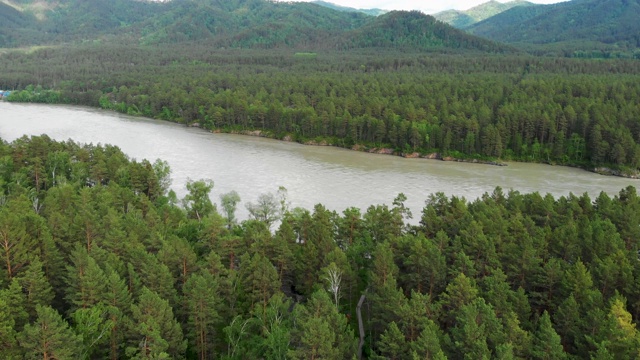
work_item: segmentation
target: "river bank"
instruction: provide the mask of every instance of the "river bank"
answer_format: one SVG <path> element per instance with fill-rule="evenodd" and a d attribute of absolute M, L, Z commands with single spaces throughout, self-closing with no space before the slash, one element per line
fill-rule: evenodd
<path fill-rule="evenodd" d="M 0 102 L 0 137 L 7 142 L 25 136 L 46 134 L 53 139 L 61 141 L 72 140 L 79 143 L 110 144 L 118 147 L 129 156 L 138 160 L 147 159 L 152 162 L 158 158 L 167 161 L 171 167 L 172 188 L 179 199 L 187 194 L 185 186 L 189 179 L 212 179 L 215 183 L 211 201 L 218 199 L 220 194 L 236 191 L 244 203 L 253 202 L 262 194 L 276 191 L 280 185 L 287 189 L 291 206 L 309 209 L 320 203 L 339 213 L 349 206 L 366 210 L 370 205 L 389 204 L 400 192 L 407 196 L 406 206 L 414 213 L 413 223 L 419 222 L 425 202 L 431 195 L 439 192 L 472 201 L 492 192 L 499 186 L 506 191 L 529 193 L 551 194 L 555 197 L 588 194 L 594 200 L 602 191 L 613 197 L 629 185 L 637 186 L 637 181 L 620 177 L 602 176 L 576 168 L 510 161 L 506 167 L 490 166 L 452 161 L 420 161 L 399 156 L 372 156 L 368 153 L 334 146 L 307 146 L 291 141 L 273 141 L 265 137 L 225 134 L 215 134 L 173 122 L 123 114 L 91 107 L 79 106 Z M 237 218 L 244 219 L 249 216 L 243 203 L 238 208 Z"/>
<path fill-rule="evenodd" d="M 486 160 L 474 158 L 463 158 L 444 155 L 438 152 L 427 153 L 413 152 L 407 153 L 384 147 L 369 147 L 364 145 L 358 144 L 349 147 L 345 147 L 331 143 L 325 140 L 320 141 L 312 140 L 308 140 L 303 142 L 296 142 L 304 145 L 313 146 L 329 146 L 348 149 L 355 151 L 375 154 L 397 156 L 405 158 L 414 158 L 455 162 L 479 164 L 497 166 L 509 166 L 505 163 L 497 160 Z M 544 164 L 555 166 L 563 166 L 580 169 L 601 175 L 619 177 L 631 179 L 640 179 L 640 171 L 624 170 L 601 166 L 597 167 L 581 166 L 575 164 L 561 165 L 546 163 Z M 289 135 L 279 138 L 272 133 L 259 130 L 227 131 L 220 129 L 211 130 L 212 133 L 225 133 L 266 138 L 288 142 L 294 142 L 294 139 Z M 191 127 L 200 127 L 191 125 Z M 521 162 L 524 163 L 532 163 L 530 162 Z"/>
<path fill-rule="evenodd" d="M 304 145 L 313 146 L 329 146 L 348 149 L 355 151 L 364 152 L 374 154 L 397 156 L 405 158 L 416 158 L 434 160 L 459 162 L 499 166 L 507 166 L 507 164 L 496 160 L 485 160 L 473 158 L 460 158 L 442 154 L 438 152 L 426 153 L 413 152 L 409 153 L 402 152 L 391 148 L 381 147 L 370 147 L 359 144 L 354 145 L 350 147 L 346 147 L 331 143 L 325 140 L 319 141 L 311 140 L 300 142 L 296 142 Z M 211 131 L 213 133 L 225 133 L 260 137 L 288 142 L 295 142 L 293 138 L 289 135 L 279 138 L 270 133 L 259 130 L 227 131 L 220 129 L 216 129 Z M 196 126 L 191 125 L 191 127 L 200 127 Z"/>

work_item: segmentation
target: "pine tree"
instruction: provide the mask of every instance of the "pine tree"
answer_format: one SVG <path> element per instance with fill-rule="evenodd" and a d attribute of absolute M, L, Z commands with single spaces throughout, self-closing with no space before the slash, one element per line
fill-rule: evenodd
<path fill-rule="evenodd" d="M 107 281 L 103 271 L 92 257 L 87 252 L 86 247 L 78 245 L 71 255 L 71 260 L 73 265 L 68 267 L 67 286 L 67 291 L 66 298 L 72 304 L 73 309 L 90 307 L 99 303 L 104 296 L 105 288 Z"/>
<path fill-rule="evenodd" d="M 11 314 L 10 309 L 6 301 L 0 295 L 0 358 L 8 360 L 17 360 L 21 358 L 17 340 L 17 333 L 15 329 L 15 322 Z"/>
<path fill-rule="evenodd" d="M 460 273 L 457 277 L 452 280 L 447 286 L 445 291 L 441 296 L 439 303 L 441 310 L 441 320 L 447 327 L 452 326 L 455 322 L 455 318 L 457 315 L 457 311 L 477 298 L 478 294 L 478 290 L 472 280 L 467 277 L 464 273 Z"/>
<path fill-rule="evenodd" d="M 391 360 L 396 360 L 407 359 L 409 350 L 404 334 L 400 330 L 395 322 L 391 322 L 385 331 L 382 333 L 378 342 L 378 352 L 381 357 Z"/>
<path fill-rule="evenodd" d="M 81 359 L 89 360 L 97 356 L 104 357 L 103 346 L 107 343 L 109 339 L 108 335 L 115 325 L 109 318 L 108 313 L 103 305 L 97 305 L 86 308 L 79 308 L 71 314 L 75 331 L 78 335 L 81 342 Z"/>
<path fill-rule="evenodd" d="M 503 331 L 502 325 L 497 318 L 493 309 L 490 305 L 486 304 L 483 298 L 477 298 L 472 302 L 460 308 L 457 315 L 455 327 L 451 330 L 456 349 L 459 357 L 467 359 L 489 359 L 495 354 L 498 346 L 505 343 L 505 335 Z"/>
<path fill-rule="evenodd" d="M 624 299 L 617 295 L 611 300 L 611 304 L 604 331 L 607 343 L 606 349 L 616 358 L 621 359 L 626 358 L 631 359 L 640 356 L 640 334 L 636 328 L 636 324 L 632 320 L 632 316 L 626 309 Z"/>
<path fill-rule="evenodd" d="M 120 358 L 124 348 L 125 329 L 129 326 L 129 316 L 131 309 L 132 300 L 125 281 L 111 268 L 107 266 L 105 287 L 101 303 L 105 305 L 108 318 L 112 325 L 109 335 L 109 359 L 116 360 Z"/>
<path fill-rule="evenodd" d="M 45 306 L 50 305 L 54 297 L 52 287 L 46 278 L 41 265 L 43 265 L 38 256 L 35 256 L 30 262 L 25 271 L 19 275 L 16 279 L 20 285 L 26 298 L 25 307 L 31 318 L 35 319 L 37 305 Z"/>
<path fill-rule="evenodd" d="M 26 298 L 18 281 L 15 278 L 6 289 L 0 290 L 0 300 L 4 301 L 7 307 L 7 315 L 14 321 L 14 329 L 17 331 L 21 331 L 30 318 L 25 308 Z"/>
<path fill-rule="evenodd" d="M 377 338 L 392 321 L 399 321 L 398 309 L 407 301 L 403 293 L 397 286 L 396 277 L 398 272 L 398 268 L 393 259 L 393 253 L 389 244 L 385 242 L 378 245 L 374 254 L 373 262 L 370 277 L 370 295 L 367 296 L 371 302 L 371 309 L 374 338 Z"/>
<path fill-rule="evenodd" d="M 177 292 L 174 286 L 174 280 L 168 267 L 164 264 L 160 263 L 156 257 L 152 254 L 143 251 L 139 253 L 140 257 L 137 261 L 139 262 L 136 268 L 136 272 L 139 277 L 141 285 L 156 293 L 164 299 L 168 301 L 171 306 L 177 305 L 178 297 Z"/>
<path fill-rule="evenodd" d="M 24 223 L 22 215 L 30 212 L 29 206 L 29 202 L 24 196 L 11 200 L 0 209 L 0 267 L 4 270 L 0 272 L 0 280 L 4 280 L 8 282 L 24 270 L 37 247 L 36 241 L 28 235 L 25 222 Z"/>
<path fill-rule="evenodd" d="M 171 238 L 163 241 L 162 246 L 157 255 L 158 260 L 166 266 L 172 274 L 176 282 L 176 288 L 181 290 L 184 285 L 191 274 L 197 270 L 197 256 L 192 247 L 187 241 L 186 239 L 178 237 L 171 237 Z"/>
<path fill-rule="evenodd" d="M 565 359 L 566 355 L 561 344 L 561 339 L 552 326 L 549 314 L 545 311 L 538 321 L 538 327 L 534 335 L 532 345 L 532 358 L 545 360 L 560 359 Z"/>
<path fill-rule="evenodd" d="M 280 289 L 281 285 L 276 269 L 266 257 L 256 253 L 252 256 L 246 254 L 242 257 L 241 264 L 241 268 L 239 273 L 241 281 L 243 294 L 246 298 L 246 303 L 247 309 L 253 309 L 257 307 L 261 308 L 263 313 L 265 312 L 269 299 Z"/>
<path fill-rule="evenodd" d="M 418 339 L 411 343 L 410 346 L 413 352 L 412 354 L 414 360 L 422 359 L 435 360 L 444 360 L 447 358 L 441 346 L 441 340 L 443 336 L 437 324 L 429 319 L 425 319 L 421 325 L 422 330 Z"/>
<path fill-rule="evenodd" d="M 130 346 L 127 350 L 127 355 L 132 355 L 136 358 L 152 358 L 155 356 L 160 356 L 164 353 L 173 358 L 178 358 L 183 356 L 185 352 L 186 346 L 180 325 L 175 319 L 172 309 L 167 301 L 163 299 L 156 293 L 145 287 L 142 290 L 138 303 L 131 306 L 132 318 L 133 322 L 131 332 Z"/>
<path fill-rule="evenodd" d="M 256 355 L 264 354 L 265 358 L 277 360 L 285 360 L 290 347 L 291 339 L 292 321 L 290 309 L 292 304 L 281 292 L 274 294 L 270 299 L 266 311 L 263 315 L 259 308 L 254 311 L 254 325 L 260 329 L 256 332 L 260 334 L 259 339 L 254 342 L 262 345 L 258 347 L 258 352 Z"/>
<path fill-rule="evenodd" d="M 25 353 L 25 359 L 62 360 L 71 360 L 78 359 L 80 355 L 79 349 L 81 349 L 80 340 L 69 327 L 68 323 L 65 321 L 57 311 L 48 306 L 42 306 L 38 305 L 36 308 L 37 318 L 33 324 L 27 324 L 18 337 L 20 345 Z"/>
<path fill-rule="evenodd" d="M 205 272 L 201 274 L 192 274 L 185 284 L 183 290 L 187 308 L 185 309 L 187 314 L 189 328 L 188 335 L 190 341 L 197 354 L 199 359 L 204 360 L 212 358 L 215 356 L 214 348 L 216 332 L 215 334 L 216 326 L 219 321 L 219 317 L 217 312 L 218 304 L 221 301 L 216 280 L 211 274 Z"/>
<path fill-rule="evenodd" d="M 344 315 L 338 313 L 329 295 L 323 290 L 314 292 L 306 305 L 297 305 L 293 312 L 296 320 L 296 326 L 291 334 L 295 349 L 290 352 L 290 356 L 295 359 L 349 359 L 355 354 L 355 339 Z"/>

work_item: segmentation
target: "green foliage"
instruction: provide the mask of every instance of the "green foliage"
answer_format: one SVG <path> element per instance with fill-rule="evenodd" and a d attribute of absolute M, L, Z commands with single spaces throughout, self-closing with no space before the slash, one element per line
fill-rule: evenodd
<path fill-rule="evenodd" d="M 287 50 L 214 50 L 206 46 L 168 45 L 164 47 L 142 47 L 110 44 L 103 47 L 83 46 L 43 49 L 32 53 L 12 52 L 0 57 L 6 71 L 0 74 L 0 88 L 24 89 L 31 83 L 61 91 L 70 102 L 199 126 L 205 129 L 254 134 L 303 142 L 319 143 L 410 156 L 454 157 L 480 161 L 514 160 L 578 166 L 606 172 L 634 175 L 640 166 L 640 137 L 635 120 L 640 114 L 633 100 L 639 96 L 639 62 L 631 60 L 613 60 L 601 61 L 549 58 L 518 55 L 491 56 L 461 51 L 443 54 L 381 51 L 319 52 L 313 61 L 299 61 Z M 116 177 L 122 186 L 131 181 L 154 201 L 166 187 L 166 174 L 162 168 L 147 162 L 120 171 Z M 375 21 L 391 22 L 398 33 L 410 33 L 434 26 L 417 14 L 388 14 Z M 383 32 L 369 36 L 372 40 L 401 42 L 401 36 Z M 40 164 L 33 164 L 34 169 L 65 163 L 64 153 Z M 140 167 L 155 166 L 156 174 L 142 179 Z M 48 172 L 41 186 L 47 186 L 56 180 Z M 33 75 L 45 66 L 48 70 L 42 79 Z M 417 41 L 431 41 L 421 37 Z"/>
<path fill-rule="evenodd" d="M 640 289 L 637 285 L 640 199 L 634 187 L 628 187 L 612 198 L 604 194 L 592 201 L 587 195 L 560 197 L 497 190 L 472 201 L 437 193 L 427 199 L 419 224 L 408 225 L 401 195 L 392 206 L 372 206 L 364 213 L 354 207 L 339 214 L 318 205 L 312 210 L 290 209 L 283 195 L 272 206 L 284 215 L 275 234 L 265 223 L 251 219 L 231 227 L 213 212 L 199 222 L 192 211 L 170 201 L 162 190 L 152 202 L 136 181 L 126 181 L 121 174 L 137 167 L 137 178 L 157 179 L 158 169 L 128 159 L 116 147 L 54 142 L 46 137 L 23 138 L 0 146 L 3 178 L 21 180 L 0 182 L 0 234 L 10 234 L 1 240 L 19 238 L 9 256 L 12 273 L 4 260 L 0 294 L 0 355 L 5 359 L 39 358 L 180 359 L 184 358 L 269 359 L 306 358 L 349 359 L 356 356 L 360 330 L 356 308 L 362 295 L 363 356 L 367 358 L 430 359 L 459 358 L 592 358 L 597 359 L 634 358 L 640 350 L 637 319 L 640 315 Z M 77 167 L 79 175 L 61 169 L 57 162 Z M 35 177 L 34 164 L 41 162 L 44 170 Z M 43 199 L 39 211 L 32 197 Z"/>
<path fill-rule="evenodd" d="M 429 32 L 427 36 L 420 36 L 429 41 L 421 41 L 419 36 L 405 32 L 399 33 L 392 29 L 394 20 L 376 18 L 357 12 L 345 12 L 302 2 L 276 2 L 260 0 L 239 1 L 203 1 L 145 2 L 122 0 L 106 2 L 87 2 L 79 0 L 65 0 L 58 3 L 49 3 L 47 7 L 50 11 L 39 14 L 39 19 L 25 14 L 34 11 L 41 12 L 40 7 L 18 7 L 18 11 L 3 4 L 0 10 L 0 19 L 9 18 L 8 29 L 0 33 L 0 46 L 24 46 L 70 42 L 93 42 L 100 45 L 105 42 L 152 44 L 162 44 L 199 41 L 208 43 L 216 47 L 253 48 L 283 48 L 326 49 L 383 46 L 408 48 L 413 45 L 425 50 L 434 46 L 457 47 L 494 51 L 502 51 L 506 47 L 465 34 L 442 23 L 436 23 L 433 18 L 422 15 L 411 22 Z M 101 99 L 101 103 L 109 108 L 118 107 L 121 111 L 136 114 L 146 110 L 118 102 L 108 102 Z M 382 42 L 371 37 L 374 31 L 377 38 L 382 33 L 394 34 Z M 404 12 L 395 12 L 395 20 L 417 15 Z"/>
<path fill-rule="evenodd" d="M 183 201 L 185 209 L 187 209 L 190 218 L 200 221 L 215 211 L 215 205 L 212 203 L 209 195 L 214 186 L 213 180 L 204 180 L 192 181 L 188 181 L 186 186 L 189 193 L 185 197 Z"/>
<path fill-rule="evenodd" d="M 17 334 L 15 326 L 15 321 L 11 315 L 9 306 L 5 300 L 0 296 L 0 355 L 5 359 L 19 359 L 19 350 L 18 343 L 16 338 Z"/>
<path fill-rule="evenodd" d="M 228 228 L 230 228 L 236 224 L 237 220 L 235 217 L 235 212 L 238 204 L 241 200 L 239 194 L 233 190 L 228 193 L 222 194 L 220 196 L 221 202 L 221 206 L 225 216 L 227 223 Z"/>
<path fill-rule="evenodd" d="M 532 347 L 532 356 L 538 359 L 563 359 L 567 357 L 562 347 L 560 336 L 556 332 L 552 326 L 549 315 L 545 310 L 538 323 L 538 328 L 534 335 Z"/>
<path fill-rule="evenodd" d="M 508 10 L 514 7 L 521 6 L 530 6 L 535 5 L 530 2 L 521 0 L 514 0 L 503 3 L 496 1 L 488 1 L 464 11 L 458 10 L 448 10 L 432 15 L 438 20 L 449 24 L 457 28 L 462 29 L 466 28 L 474 24 Z"/>
<path fill-rule="evenodd" d="M 127 354 L 136 359 L 159 358 L 177 358 L 183 356 L 186 348 L 186 341 L 183 340 L 183 334 L 180 325 L 174 317 L 172 309 L 167 301 L 158 296 L 158 294 L 145 287 L 142 290 L 138 303 L 132 305 L 131 311 L 133 316 L 133 325 L 131 338 L 132 342 L 131 346 L 127 350 Z"/>
<path fill-rule="evenodd" d="M 18 337 L 21 346 L 24 351 L 25 359 L 78 359 L 81 352 L 80 338 L 70 329 L 68 324 L 57 311 L 49 306 L 38 306 L 36 307 L 37 317 L 33 324 L 27 324 Z"/>
<path fill-rule="evenodd" d="M 296 326 L 293 330 L 292 335 L 296 350 L 291 351 L 290 356 L 295 359 L 306 359 L 310 357 L 320 359 L 347 359 L 352 357 L 355 351 L 355 340 L 344 315 L 338 313 L 328 294 L 322 289 L 313 294 L 306 305 L 297 305 L 294 311 L 294 316 L 297 320 Z"/>
<path fill-rule="evenodd" d="M 548 43 L 557 43 L 566 48 L 575 48 L 580 55 L 600 47 L 604 44 L 608 45 L 605 57 L 610 57 L 613 52 L 638 47 L 638 35 L 639 26 L 634 15 L 640 11 L 640 4 L 636 1 L 611 0 L 603 1 L 585 0 L 583 1 L 574 1 L 542 6 L 517 7 L 501 13 L 494 17 L 469 28 L 471 33 L 504 42 L 521 42 L 533 44 Z M 551 47 L 545 48 L 553 51 Z"/>

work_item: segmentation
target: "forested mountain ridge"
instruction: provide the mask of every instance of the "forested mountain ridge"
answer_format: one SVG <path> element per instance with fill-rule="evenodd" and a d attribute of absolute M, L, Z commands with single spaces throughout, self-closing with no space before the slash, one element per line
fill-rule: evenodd
<path fill-rule="evenodd" d="M 515 0 L 507 2 L 500 2 L 492 0 L 485 3 L 478 5 L 467 10 L 448 10 L 434 14 L 433 15 L 436 19 L 451 25 L 457 28 L 462 29 L 466 28 L 476 23 L 501 13 L 514 7 L 523 6 L 536 6 L 532 3 L 524 0 Z"/>
<path fill-rule="evenodd" d="M 471 33 L 498 41 L 511 43 L 515 42 L 541 44 L 582 41 L 589 41 L 611 45 L 623 48 L 640 48 L 640 24 L 637 20 L 637 16 L 640 12 L 640 0 L 574 0 L 557 4 L 529 7 L 519 7 L 511 9 L 472 26 L 468 29 Z"/>
<path fill-rule="evenodd" d="M 348 33 L 346 44 L 354 44 L 358 47 L 363 48 L 372 47 L 418 49 L 427 49 L 431 48 L 476 50 L 488 52 L 516 52 L 515 49 L 477 37 L 472 36 L 441 22 L 430 16 L 417 11 L 394 11 L 377 17 L 374 21 L 368 23 L 363 26 Z"/>
<path fill-rule="evenodd" d="M 312 3 L 330 8 L 341 11 L 352 12 L 360 12 L 369 15 L 374 16 L 378 16 L 383 14 L 389 12 L 388 10 L 376 9 L 378 8 L 370 9 L 359 9 L 337 5 L 330 2 L 322 1 L 318 0 L 316 1 L 312 1 Z"/>
<path fill-rule="evenodd" d="M 391 16 L 402 24 L 410 22 L 422 32 L 399 32 L 389 27 L 397 24 L 360 13 L 339 11 L 312 3 L 274 2 L 263 0 L 194 0 L 172 1 L 161 3 L 129 0 L 96 1 L 64 0 L 57 2 L 40 1 L 49 5 L 49 10 L 39 12 L 39 17 L 34 16 L 28 6 L 9 6 L 3 3 L 0 7 L 0 18 L 13 18 L 6 28 L 0 28 L 0 47 L 9 47 L 94 41 L 149 45 L 186 42 L 206 42 L 209 46 L 243 48 L 290 48 L 310 50 L 350 48 L 368 46 L 410 47 L 414 50 L 427 50 L 435 47 L 446 48 L 463 48 L 475 50 L 510 51 L 508 47 L 495 44 L 482 39 L 475 39 L 453 28 L 440 25 L 434 26 L 432 18 L 424 15 L 407 19 L 409 13 L 401 12 Z M 367 38 L 375 35 L 376 39 Z"/>
<path fill-rule="evenodd" d="M 0 359 L 32 359 L 308 359 L 310 354 L 325 359 L 411 359 L 507 358 L 512 359 L 633 359 L 640 351 L 640 333 L 636 327 L 640 316 L 640 260 L 640 197 L 633 186 L 623 189 L 613 198 L 603 193 L 593 199 L 572 194 L 561 198 L 496 189 L 472 201 L 439 193 L 428 196 L 417 225 L 406 224 L 412 215 L 404 206 L 405 197 L 400 193 L 391 205 L 372 205 L 365 210 L 351 207 L 338 214 L 319 204 L 312 209 L 288 208 L 285 189 L 280 192 L 281 203 L 272 193 L 263 195 L 267 218 L 258 210 L 247 220 L 238 223 L 233 213 L 241 201 L 235 193 L 217 194 L 212 180 L 189 181 L 181 206 L 169 190 L 171 170 L 164 161 L 131 160 L 115 146 L 57 142 L 42 136 L 0 143 Z M 218 210 L 211 197 L 222 199 Z"/>

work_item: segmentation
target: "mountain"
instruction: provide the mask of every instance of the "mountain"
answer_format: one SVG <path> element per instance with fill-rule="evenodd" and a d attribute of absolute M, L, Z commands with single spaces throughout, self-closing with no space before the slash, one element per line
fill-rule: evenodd
<path fill-rule="evenodd" d="M 640 22 L 638 18 L 640 11 L 640 0 L 574 0 L 569 2 L 531 7 L 521 7 L 513 8 L 476 24 L 467 29 L 470 33 L 501 42 L 537 44 L 570 43 L 591 44 L 592 47 L 601 44 L 609 45 L 619 48 L 635 48 L 640 47 Z"/>
<path fill-rule="evenodd" d="M 359 47 L 412 48 L 416 49 L 435 48 L 445 48 L 475 50 L 494 52 L 512 51 L 508 47 L 470 35 L 460 30 L 454 28 L 418 11 L 393 11 L 376 18 L 362 27 L 347 33 L 346 42 Z"/>
<path fill-rule="evenodd" d="M 532 6 L 536 4 L 522 0 L 516 0 L 504 3 L 493 0 L 489 1 L 464 11 L 456 10 L 448 10 L 433 15 L 436 19 L 449 24 L 457 28 L 464 29 L 478 22 L 486 19 L 515 7 L 526 6 Z"/>
<path fill-rule="evenodd" d="M 347 12 L 358 12 L 366 14 L 372 16 L 378 16 L 386 13 L 390 11 L 375 8 L 373 9 L 359 9 L 348 7 L 341 6 L 339 5 L 324 1 L 316 0 L 318 1 L 312 1 L 312 3 L 329 8 L 340 11 Z"/>
<path fill-rule="evenodd" d="M 123 44 L 144 44 L 148 45 L 189 42 L 200 42 L 215 47 L 250 48 L 291 48 L 308 50 L 323 49 L 343 49 L 372 47 L 409 48 L 415 50 L 441 49 L 446 48 L 486 51 L 511 51 L 507 47 L 469 35 L 419 12 L 394 12 L 375 17 L 356 12 L 338 11 L 318 4 L 299 2 L 276 2 L 264 0 L 178 0 L 163 2 L 127 0 L 20 0 L 24 4 L 39 3 L 48 9 L 35 18 L 26 6 L 10 6 L 5 2 L 18 0 L 0 0 L 0 19 L 13 19 L 11 25 L 0 32 L 0 47 L 9 47 L 99 41 Z"/>

